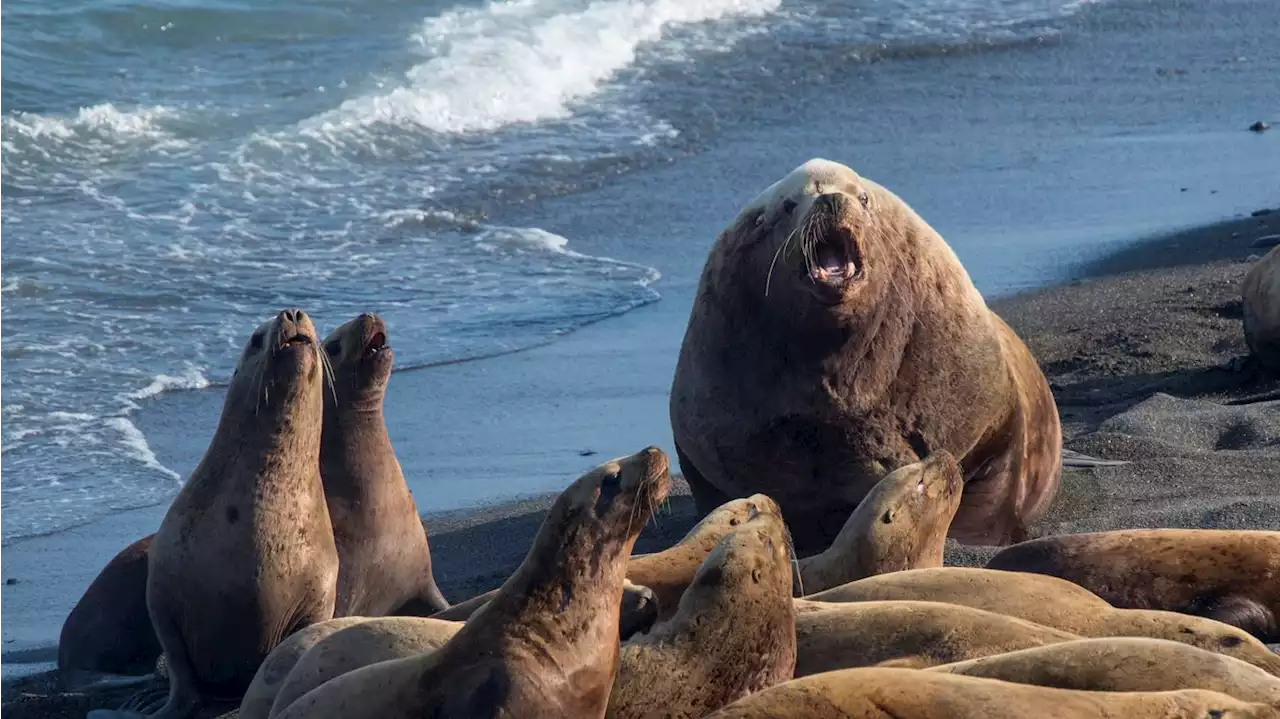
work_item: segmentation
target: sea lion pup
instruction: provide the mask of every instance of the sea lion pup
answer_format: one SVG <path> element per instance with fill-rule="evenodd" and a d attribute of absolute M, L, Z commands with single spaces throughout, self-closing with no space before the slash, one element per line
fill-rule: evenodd
<path fill-rule="evenodd" d="M 1077 639 L 1077 635 L 1001 614 L 940 602 L 914 601 L 866 602 L 826 605 L 823 609 L 798 599 L 796 610 L 796 653 L 795 676 L 800 677 L 838 669 L 882 665 L 921 668 Z"/>
<path fill-rule="evenodd" d="M 670 488 L 669 463 L 663 451 L 651 447 L 636 454 L 605 463 L 580 478 L 561 494 L 545 518 L 524 561 L 490 602 L 480 610 L 445 645 L 431 653 L 375 664 L 340 676 L 303 695 L 278 716 L 289 719 L 360 716 L 405 717 L 603 717 L 617 668 L 619 606 L 628 558 L 637 537 Z"/>
<path fill-rule="evenodd" d="M 305 312 L 290 308 L 256 329 L 246 344 L 228 388 L 219 424 L 207 451 L 172 502 L 150 547 L 146 604 L 168 663 L 170 689 L 167 702 L 153 716 L 169 719 L 191 716 L 207 701 L 233 698 L 238 702 L 267 654 L 293 631 L 332 617 L 338 569 L 338 558 L 320 476 L 319 458 L 323 409 L 323 358 L 312 322 Z M 137 716 L 133 712 L 94 710 L 89 717 Z"/>
<path fill-rule="evenodd" d="M 1262 703 L 1280 709 L 1280 679 L 1248 663 L 1176 642 L 1146 638 L 1120 637 L 1071 641 L 934 667 L 928 670 L 996 679 L 1024 684 L 1091 691 L 1165 691 L 1177 689 L 1203 689 L 1223 693 L 1244 701 Z"/>
<path fill-rule="evenodd" d="M 149 548 L 155 535 L 148 535 L 125 548 L 109 561 L 93 581 L 64 621 L 58 643 L 57 669 L 64 687 L 74 690 L 92 683 L 104 675 L 150 675 L 161 652 L 146 606 L 146 583 Z"/>
<path fill-rule="evenodd" d="M 862 498 L 887 472 L 945 449 L 961 460 L 965 478 L 963 498 L 949 534 L 967 544 L 1006 544 L 1026 537 L 1025 527 L 1043 515 L 1058 488 L 1062 436 L 1057 410 L 1044 376 L 1026 346 L 987 306 L 947 243 L 898 196 L 841 164 L 813 158 L 759 194 L 717 238 L 703 270 L 673 379 L 669 411 L 680 465 L 702 513 L 733 497 L 764 491 L 780 504 L 802 557 L 826 548 Z"/>
<path fill-rule="evenodd" d="M 1043 574 L 1063 578 L 1093 591 L 1116 607 L 1174 611 L 1206 617 L 1241 628 L 1265 642 L 1280 642 L 1280 531 L 1173 529 L 1136 529 L 1061 535 L 1029 541 L 1003 549 L 988 561 L 986 567 Z"/>
<path fill-rule="evenodd" d="M 1095 594 L 1068 581 L 1045 575 L 977 568 L 943 567 L 890 573 L 867 578 L 811 595 L 806 599 L 827 602 L 892 601 L 899 600 L 940 601 L 1004 614 L 1085 637 L 1134 636 L 1173 640 L 1243 660 L 1280 676 L 1280 657 L 1255 638 L 1239 628 L 1205 618 L 1164 611 L 1116 609 Z"/>
<path fill-rule="evenodd" d="M 1245 702 L 1220 693 L 1196 689 L 1161 692 L 1093 692 L 1042 687 L 982 678 L 895 668 L 863 668 L 830 672 L 787 682 L 747 697 L 710 715 L 706 719 L 941 719 L 1220 719 L 1275 719 L 1276 712 L 1266 705 Z"/>
<path fill-rule="evenodd" d="M 676 613 L 681 597 L 704 560 L 724 537 L 742 523 L 762 512 L 778 515 L 780 511 L 774 501 L 761 493 L 750 497 L 730 501 L 718 507 L 700 521 L 676 544 L 660 552 L 631 556 L 627 568 L 628 586 L 641 585 L 649 589 L 654 597 L 659 620 L 668 619 Z M 496 589 L 454 605 L 445 611 L 434 614 L 433 618 L 464 621 L 496 594 Z M 622 640 L 628 639 L 635 631 L 647 631 L 653 625 L 640 627 L 637 621 L 628 622 L 628 613 L 624 596 Z M 628 624 L 634 625 L 636 629 L 627 632 Z"/>
<path fill-rule="evenodd" d="M 329 680 L 354 670 L 380 662 L 428 653 L 442 646 L 458 632 L 464 623 L 417 617 L 379 617 L 366 620 L 345 628 L 321 640 L 303 654 L 280 685 L 268 712 L 262 717 L 274 717 L 283 712 L 299 698 Z"/>
<path fill-rule="evenodd" d="M 321 452 L 321 471 L 340 562 L 335 616 L 380 616 L 393 613 L 425 616 L 449 607 L 434 579 L 427 536 L 388 435 L 383 414 L 383 403 L 394 360 L 386 324 L 377 314 L 363 313 L 335 329 L 322 343 L 333 370 L 333 392 L 326 394 Z"/>
<path fill-rule="evenodd" d="M 916 568 L 941 567 L 948 528 L 960 504 L 963 481 L 955 458 L 944 450 L 937 450 L 927 460 L 903 466 L 887 475 L 862 499 L 830 547 L 821 553 L 799 560 L 798 568 L 804 592 L 817 592 L 870 576 Z"/>
<path fill-rule="evenodd" d="M 651 716 L 658 706 L 663 716 L 699 718 L 745 695 L 791 679 L 796 659 L 795 619 L 792 604 L 792 572 L 788 530 L 779 515 L 759 514 L 722 539 L 703 563 L 679 603 L 679 609 L 673 618 L 657 625 L 653 630 L 624 644 L 607 714 L 612 719 L 638 719 Z"/>
<path fill-rule="evenodd" d="M 241 702 L 238 719 L 267 719 L 278 692 L 297 663 L 313 646 L 336 632 L 370 619 L 365 617 L 343 617 L 320 622 L 308 626 L 290 635 L 270 652 L 257 671 Z"/>

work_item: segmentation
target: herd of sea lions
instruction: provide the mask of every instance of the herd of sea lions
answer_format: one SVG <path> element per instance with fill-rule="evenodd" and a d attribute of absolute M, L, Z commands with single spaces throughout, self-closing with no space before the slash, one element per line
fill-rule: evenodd
<path fill-rule="evenodd" d="M 382 406 L 393 359 L 387 326 L 375 313 L 362 314 L 321 339 L 306 312 L 289 308 L 253 331 L 243 348 L 213 439 L 154 534 L 125 549 L 104 568 L 65 622 L 58 667 L 69 685 L 85 685 L 98 675 L 150 673 L 162 656 L 168 691 L 143 691 L 118 709 L 91 711 L 90 717 L 194 718 L 235 706 L 243 719 L 323 717 L 862 717 L 879 719 L 1033 717 L 1215 718 L 1280 716 L 1280 657 L 1262 642 L 1280 642 L 1280 532 L 1150 529 L 1032 538 L 1028 530 L 1055 497 L 1064 456 L 1058 413 L 1044 376 L 1025 344 L 988 308 L 945 241 L 895 195 L 836 162 L 807 161 L 746 205 L 711 248 L 679 358 L 670 404 L 677 459 L 702 518 L 678 544 L 657 553 L 633 555 L 634 542 L 672 488 L 669 456 L 655 446 L 602 464 L 575 480 L 555 501 L 521 564 L 499 589 L 449 605 L 433 579 L 428 539 L 388 438 Z M 1005 546 L 983 569 L 942 566 L 946 537 Z"/>

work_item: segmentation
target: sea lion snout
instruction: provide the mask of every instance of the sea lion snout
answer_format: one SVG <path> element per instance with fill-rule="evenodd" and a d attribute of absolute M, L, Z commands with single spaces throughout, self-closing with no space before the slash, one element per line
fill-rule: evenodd
<path fill-rule="evenodd" d="M 276 345 L 278 349 L 283 349 L 315 344 L 316 338 L 316 331 L 313 323 L 305 311 L 295 308 L 291 308 L 280 311 L 274 323 Z"/>

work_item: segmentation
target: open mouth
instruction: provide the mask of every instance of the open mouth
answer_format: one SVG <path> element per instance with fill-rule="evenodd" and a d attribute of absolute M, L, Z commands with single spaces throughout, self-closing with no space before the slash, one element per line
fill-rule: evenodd
<path fill-rule="evenodd" d="M 813 248 L 812 261 L 806 268 L 810 279 L 815 282 L 832 285 L 840 285 L 850 280 L 860 277 L 862 273 L 861 259 L 857 241 L 852 232 L 844 228 L 835 228 L 823 234 Z"/>
<path fill-rule="evenodd" d="M 311 338 L 303 334 L 299 333 L 289 338 L 280 345 L 281 349 L 296 349 L 303 346 L 308 346 L 312 344 Z"/>
<path fill-rule="evenodd" d="M 364 357 L 369 358 L 374 357 L 387 348 L 387 340 L 385 332 L 379 331 L 374 333 L 370 339 L 366 343 L 364 353 Z"/>

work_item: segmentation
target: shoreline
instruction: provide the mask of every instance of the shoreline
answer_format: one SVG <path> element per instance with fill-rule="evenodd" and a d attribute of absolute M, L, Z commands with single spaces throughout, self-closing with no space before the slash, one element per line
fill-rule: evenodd
<path fill-rule="evenodd" d="M 1169 437 L 1146 437 L 1106 431 L 1107 427 L 1159 393 L 1191 396 L 1189 402 L 1246 397 L 1280 388 L 1280 378 L 1226 366 L 1244 350 L 1239 318 L 1223 317 L 1194 333 L 1199 352 L 1154 360 L 1168 371 L 1197 379 L 1153 385 L 1114 362 L 1108 366 L 1113 377 L 1101 377 L 1097 370 L 1063 363 L 1063 359 L 1117 331 L 1150 332 L 1150 328 L 1123 325 L 1094 306 L 1100 298 L 1137 315 L 1149 315 L 1166 333 L 1148 335 L 1154 344 L 1185 339 L 1175 331 L 1179 316 L 1149 310 L 1170 292 L 1181 293 L 1199 281 L 1207 287 L 1184 306 L 1192 314 L 1229 303 L 1247 266 L 1252 238 L 1280 231 L 1280 212 L 1261 217 L 1234 218 L 1137 242 L 1092 265 L 1088 276 L 994 300 L 989 303 L 1031 347 L 1052 385 L 1063 421 L 1064 445 L 1098 457 L 1133 460 L 1131 466 L 1064 471 L 1062 489 L 1047 517 L 1032 529 L 1038 534 L 1121 526 L 1245 526 L 1280 530 L 1280 497 L 1265 496 L 1266 467 L 1280 460 L 1280 448 L 1250 447 L 1221 451 L 1169 446 Z M 461 509 L 421 512 L 428 528 L 436 574 L 446 595 L 454 603 L 498 586 L 522 559 L 542 517 L 559 492 L 548 492 Z M 636 552 L 657 551 L 675 542 L 697 521 L 686 485 L 678 479 L 665 508 L 644 531 Z M 24 664 L 33 670 L 56 658 L 56 645 L 45 644 L 2 651 L 7 676 L 1 682 L 6 705 L 24 692 L 47 690 L 54 677 L 46 671 L 14 676 Z M 1155 477 L 1162 478 L 1167 490 L 1156 514 L 1117 516 L 1109 509 L 1108 486 L 1142 482 L 1150 492 Z M 1207 503 L 1198 499 L 1205 487 L 1184 487 L 1194 476 L 1212 476 L 1228 466 L 1238 492 Z M 991 551 L 983 547 L 962 547 L 950 542 L 947 563 L 980 564 Z M 1207 261 L 1166 267 L 1170 253 L 1192 241 Z M 1113 396 L 1102 402 L 1091 399 L 1092 383 L 1109 379 Z M 1094 337 L 1080 339 L 1080 313 L 1088 314 Z M 1262 428 L 1261 439 L 1280 434 L 1279 426 Z M 563 467 L 563 481 L 570 481 L 580 468 Z M 1259 409 L 1246 405 L 1235 411 L 1248 418 Z M 605 460 L 606 456 L 579 457 L 583 465 Z M 1122 348 L 1119 353 L 1150 354 L 1148 349 Z M 1092 358 L 1117 359 L 1109 349 Z M 1187 407 L 1170 406 L 1165 411 L 1187 412 Z M 1151 268 L 1133 267 L 1146 257 Z"/>

